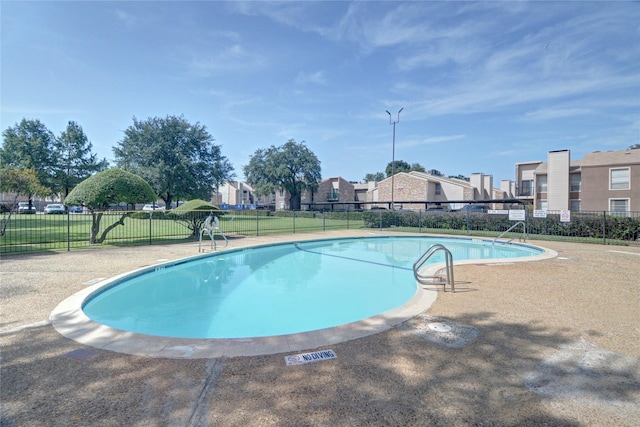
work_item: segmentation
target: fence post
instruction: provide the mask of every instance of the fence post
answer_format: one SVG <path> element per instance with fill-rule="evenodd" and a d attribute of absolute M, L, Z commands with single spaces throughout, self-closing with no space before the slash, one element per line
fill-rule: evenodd
<path fill-rule="evenodd" d="M 69 253 L 70 249 L 70 212 L 67 208 L 67 250 Z"/>
<path fill-rule="evenodd" d="M 323 231 L 326 231 L 326 218 L 325 211 L 323 208 L 322 212 L 323 224 Z"/>
<path fill-rule="evenodd" d="M 603 239 L 603 244 L 606 245 L 606 211 L 603 211 L 602 229 Z"/>
<path fill-rule="evenodd" d="M 418 222 L 419 233 L 421 233 L 422 217 L 422 209 L 420 209 L 418 213 L 419 213 L 419 224 Z"/>
<path fill-rule="evenodd" d="M 470 215 L 469 212 L 470 212 L 469 209 L 467 209 L 465 210 L 466 218 L 466 223 L 467 235 L 470 235 L 470 231 L 469 216 Z"/>
<path fill-rule="evenodd" d="M 151 210 L 149 213 L 149 243 L 151 246 L 152 242 L 152 217 L 153 213 Z"/>
<path fill-rule="evenodd" d="M 292 231 L 294 235 L 295 233 L 295 212 L 294 210 L 290 211 L 292 212 Z"/>

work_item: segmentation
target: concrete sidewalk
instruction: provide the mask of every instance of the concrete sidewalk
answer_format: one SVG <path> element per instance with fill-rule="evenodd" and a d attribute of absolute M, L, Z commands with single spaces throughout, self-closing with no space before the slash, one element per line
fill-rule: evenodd
<path fill-rule="evenodd" d="M 60 336 L 47 321 L 51 312 L 61 301 L 97 280 L 156 263 L 198 254 L 198 243 L 117 248 L 3 257 L 0 294 L 1 389 L 1 426 L 218 426 L 275 425 L 279 426 L 370 425 L 550 425 L 567 426 L 590 425 L 635 426 L 640 415 L 640 248 L 549 242 L 531 242 L 558 252 L 559 257 L 538 262 L 497 265 L 468 265 L 456 267 L 457 293 L 441 293 L 429 310 L 383 333 L 329 346 L 339 358 L 310 364 L 287 367 L 283 354 L 248 357 L 197 359 L 165 359 L 134 356 L 88 347 Z M 285 240 L 370 235 L 368 231 L 341 231 L 327 233 L 234 239 L 228 249 Z M 434 322 L 450 329 L 448 336 L 432 332 Z"/>

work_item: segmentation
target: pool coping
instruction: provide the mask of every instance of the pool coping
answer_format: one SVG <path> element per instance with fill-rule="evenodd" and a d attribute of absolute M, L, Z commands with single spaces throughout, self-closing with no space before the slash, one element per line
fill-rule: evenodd
<path fill-rule="evenodd" d="M 145 267 L 118 275 L 90 286 L 70 296 L 57 305 L 50 315 L 51 325 L 64 337 L 89 346 L 115 352 L 155 358 L 192 359 L 264 355 L 308 350 L 352 340 L 384 332 L 426 311 L 436 301 L 438 293 L 444 290 L 442 284 L 425 284 L 417 283 L 417 291 L 410 300 L 401 306 L 366 319 L 334 327 L 307 332 L 267 337 L 216 339 L 177 338 L 154 336 L 119 330 L 93 321 L 82 311 L 82 305 L 87 298 L 106 287 L 111 286 L 122 278 L 167 266 L 210 255 L 202 254 Z M 557 257 L 557 252 L 539 246 L 524 244 L 542 250 L 540 254 L 518 258 L 454 261 L 454 266 L 469 264 L 499 264 L 536 261 Z M 444 263 L 428 265 L 420 271 L 423 276 L 434 276 L 444 268 Z"/>

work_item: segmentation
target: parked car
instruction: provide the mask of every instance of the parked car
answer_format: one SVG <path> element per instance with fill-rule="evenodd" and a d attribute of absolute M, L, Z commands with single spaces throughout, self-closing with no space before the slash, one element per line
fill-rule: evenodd
<path fill-rule="evenodd" d="M 145 211 L 155 211 L 157 210 L 162 211 L 166 210 L 164 206 L 160 206 L 156 204 L 147 204 L 143 206 L 142 210 Z"/>
<path fill-rule="evenodd" d="M 45 208 L 44 209 L 44 213 L 47 214 L 65 214 L 66 212 L 66 207 L 62 204 L 47 204 Z"/>
<path fill-rule="evenodd" d="M 70 207 L 69 208 L 69 212 L 72 213 L 83 213 L 83 207 L 81 206 L 72 206 Z"/>
<path fill-rule="evenodd" d="M 459 210 L 462 211 L 467 211 L 471 213 L 486 213 L 487 211 L 487 207 L 483 205 L 466 205 Z"/>
<path fill-rule="evenodd" d="M 428 207 L 427 212 L 446 212 L 449 210 L 443 206 L 437 205 L 435 206 Z"/>
<path fill-rule="evenodd" d="M 30 207 L 28 202 L 19 202 L 18 205 L 18 213 L 21 214 L 35 214 L 36 210 L 35 206 L 31 205 L 31 207 Z"/>

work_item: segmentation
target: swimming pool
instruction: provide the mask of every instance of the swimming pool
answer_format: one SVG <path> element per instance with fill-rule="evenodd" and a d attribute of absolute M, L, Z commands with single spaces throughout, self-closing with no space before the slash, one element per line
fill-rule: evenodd
<path fill-rule="evenodd" d="M 443 244 L 452 252 L 454 261 L 515 258 L 539 255 L 542 251 L 531 246 L 494 244 L 487 240 L 414 236 L 376 237 L 320 240 L 279 244 L 222 252 L 161 266 L 123 277 L 95 291 L 84 300 L 82 307 L 85 314 L 95 322 L 121 330 L 162 337 L 212 339 L 267 337 L 320 330 L 363 320 L 402 306 L 414 296 L 418 289 L 413 273 L 412 265 L 433 243 Z M 439 253 L 430 262 L 442 262 L 445 258 Z"/>

